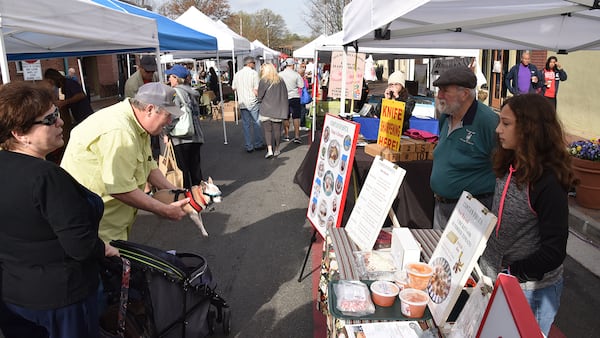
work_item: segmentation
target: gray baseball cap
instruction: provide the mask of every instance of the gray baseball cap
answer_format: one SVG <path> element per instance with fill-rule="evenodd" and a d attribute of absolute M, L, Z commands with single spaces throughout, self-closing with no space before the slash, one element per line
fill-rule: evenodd
<path fill-rule="evenodd" d="M 150 82 L 140 87 L 134 98 L 136 100 L 147 104 L 151 104 L 159 106 L 168 111 L 175 119 L 181 116 L 185 113 L 175 104 L 174 100 L 176 96 L 176 92 L 173 88 L 158 82 Z"/>

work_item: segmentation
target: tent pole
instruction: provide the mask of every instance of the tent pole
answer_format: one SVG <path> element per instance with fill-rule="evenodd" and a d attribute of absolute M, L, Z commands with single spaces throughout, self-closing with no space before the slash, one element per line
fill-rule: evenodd
<path fill-rule="evenodd" d="M 10 82 L 10 76 L 8 66 L 7 56 L 5 47 L 4 36 L 3 34 L 0 34 L 0 52 L 2 56 L 1 55 L 0 65 L 0 69 L 2 77 L 2 84 L 6 84 Z"/>
<path fill-rule="evenodd" d="M 221 74 L 220 67 L 219 52 L 217 49 L 217 66 L 219 69 L 219 78 L 218 80 L 220 95 L 219 109 L 221 113 L 222 123 L 223 125 L 224 143 L 226 146 L 228 143 L 226 128 L 226 124 L 225 124 L 223 108 L 224 107 L 223 96 L 222 84 L 220 78 L 220 72 Z"/>
<path fill-rule="evenodd" d="M 87 89 L 86 91 L 85 81 L 83 75 L 81 59 L 78 56 L 77 60 L 79 72 L 80 79 L 80 83 L 82 87 L 83 92 L 87 95 Z"/>

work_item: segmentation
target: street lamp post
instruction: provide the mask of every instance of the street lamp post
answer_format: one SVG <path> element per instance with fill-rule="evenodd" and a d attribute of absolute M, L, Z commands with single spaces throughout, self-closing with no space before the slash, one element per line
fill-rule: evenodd
<path fill-rule="evenodd" d="M 267 32 L 267 47 L 271 48 L 270 47 L 269 27 L 270 23 L 269 20 L 269 16 L 267 16 L 267 19 L 265 23 L 266 28 Z"/>

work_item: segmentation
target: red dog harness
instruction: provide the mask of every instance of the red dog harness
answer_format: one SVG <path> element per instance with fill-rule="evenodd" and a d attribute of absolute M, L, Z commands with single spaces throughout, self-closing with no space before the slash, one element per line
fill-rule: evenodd
<path fill-rule="evenodd" d="M 180 190 L 171 190 L 174 194 L 174 202 L 179 200 L 178 199 L 180 194 L 184 194 L 185 198 L 189 198 L 189 203 L 195 211 L 199 213 L 200 212 L 207 206 L 205 205 L 203 206 L 196 201 L 193 196 L 190 190 L 188 189 L 183 190 L 179 189 Z"/>

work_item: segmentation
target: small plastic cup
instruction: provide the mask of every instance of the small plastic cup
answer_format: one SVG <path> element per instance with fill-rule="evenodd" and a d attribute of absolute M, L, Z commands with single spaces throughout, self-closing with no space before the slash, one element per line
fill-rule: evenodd
<path fill-rule="evenodd" d="M 431 278 L 433 273 L 432 267 L 425 263 L 419 262 L 414 262 L 406 265 L 406 270 L 408 277 L 408 287 L 413 289 L 424 290 L 426 289 Z"/>
<path fill-rule="evenodd" d="M 415 289 L 407 288 L 400 292 L 399 296 L 401 303 L 401 311 L 403 315 L 409 318 L 419 318 L 423 317 L 429 298 L 428 294 L 423 291 Z"/>
<path fill-rule="evenodd" d="M 384 307 L 388 307 L 392 306 L 399 292 L 399 287 L 395 283 L 387 281 L 375 281 L 370 286 L 372 297 L 373 302 L 377 305 Z"/>

